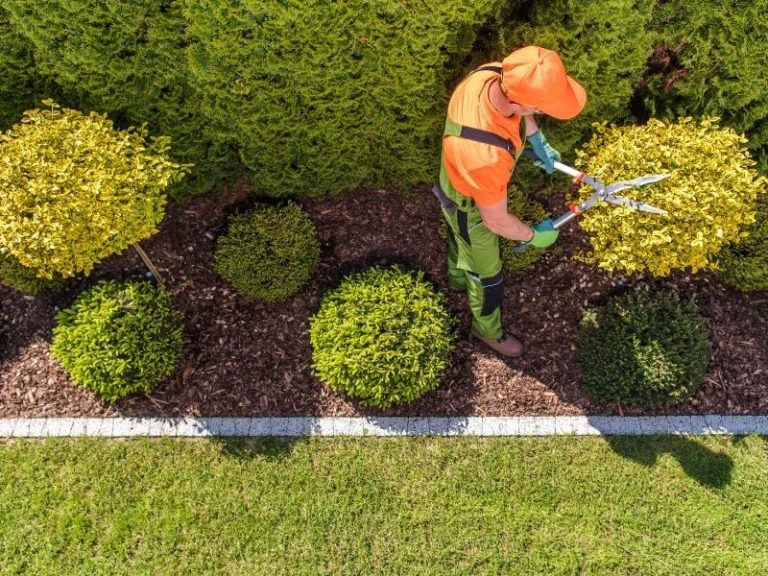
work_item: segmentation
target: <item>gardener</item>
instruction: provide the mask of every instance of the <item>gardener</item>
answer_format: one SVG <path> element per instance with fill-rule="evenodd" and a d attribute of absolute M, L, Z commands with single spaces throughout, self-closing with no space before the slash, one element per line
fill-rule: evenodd
<path fill-rule="evenodd" d="M 583 87 L 568 76 L 560 58 L 555 52 L 529 45 L 512 53 L 501 62 L 482 66 L 469 75 L 455 90 L 449 103 L 444 134 L 439 185 L 435 186 L 448 226 L 448 266 L 449 284 L 454 290 L 466 290 L 473 318 L 471 333 L 503 356 L 515 357 L 523 354 L 524 347 L 519 339 L 504 333 L 501 322 L 501 304 L 503 292 L 502 262 L 500 257 L 499 236 L 540 248 L 551 246 L 559 235 L 551 219 L 544 219 L 531 228 L 507 211 L 507 186 L 524 144 L 521 134 L 521 119 L 526 138 L 539 160 L 537 164 L 551 174 L 561 155 L 548 144 L 534 118 L 534 114 L 543 113 L 557 119 L 569 119 L 579 114 L 586 103 L 586 93 Z"/>

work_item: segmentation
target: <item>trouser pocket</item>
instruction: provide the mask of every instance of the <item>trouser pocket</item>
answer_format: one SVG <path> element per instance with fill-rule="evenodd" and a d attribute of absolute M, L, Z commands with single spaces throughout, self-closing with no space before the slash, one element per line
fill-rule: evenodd
<path fill-rule="evenodd" d="M 498 274 L 492 277 L 482 278 L 473 273 L 470 274 L 474 280 L 480 283 L 482 287 L 483 299 L 480 315 L 485 316 L 492 314 L 500 307 L 503 297 L 503 291 L 504 285 L 503 272 L 499 272 Z"/>

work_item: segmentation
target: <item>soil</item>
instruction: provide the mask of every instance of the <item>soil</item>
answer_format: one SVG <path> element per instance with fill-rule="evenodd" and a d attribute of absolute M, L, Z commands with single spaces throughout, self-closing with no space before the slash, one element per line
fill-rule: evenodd
<path fill-rule="evenodd" d="M 247 185 L 243 182 L 228 190 L 195 197 L 185 203 L 170 203 L 159 234 L 141 244 L 156 264 L 185 322 L 184 354 L 176 374 L 157 385 L 150 396 L 132 396 L 111 405 L 99 401 L 91 392 L 74 386 L 63 368 L 49 356 L 49 345 L 57 311 L 69 305 L 82 290 L 101 277 L 124 278 L 144 275 L 146 270 L 135 251 L 129 250 L 102 263 L 90 278 L 71 281 L 61 292 L 30 296 L 0 286 L 0 417 L 85 416 L 189 416 L 516 415 L 638 414 L 768 414 L 768 292 L 743 294 L 727 287 L 710 274 L 677 273 L 662 280 L 609 274 L 571 259 L 588 244 L 576 225 L 569 225 L 554 248 L 547 251 L 528 274 L 506 280 L 503 319 L 508 330 L 526 341 L 527 355 L 517 359 L 504 359 L 468 336 L 469 317 L 465 296 L 448 290 L 445 271 L 445 249 L 436 202 L 426 186 L 408 194 L 396 189 L 359 190 L 339 196 L 301 200 L 318 228 L 323 258 L 307 286 L 296 296 L 275 304 L 258 303 L 239 296 L 212 269 L 214 245 L 232 212 L 255 201 Z M 348 274 L 374 264 L 399 263 L 422 269 L 446 296 L 452 313 L 459 321 L 457 347 L 442 386 L 412 404 L 383 411 L 366 408 L 327 387 L 313 376 L 308 332 L 309 318 L 318 308 L 322 295 Z M 597 403 L 583 393 L 576 346 L 579 320 L 586 308 L 604 303 L 609 296 L 638 281 L 673 290 L 685 298 L 694 297 L 702 314 L 710 319 L 714 354 L 705 379 L 692 402 L 650 411 Z M 555 215 L 563 212 L 564 192 L 539 198 Z"/>

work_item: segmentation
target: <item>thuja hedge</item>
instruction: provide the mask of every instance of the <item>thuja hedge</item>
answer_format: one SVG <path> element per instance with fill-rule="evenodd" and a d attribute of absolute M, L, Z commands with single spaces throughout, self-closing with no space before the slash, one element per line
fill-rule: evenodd
<path fill-rule="evenodd" d="M 45 94 L 53 93 L 51 88 L 40 75 L 35 65 L 31 43 L 19 33 L 9 20 L 8 14 L 0 5 L 0 130 L 5 130 L 18 120 L 24 110 L 33 107 L 34 102 Z"/>
<path fill-rule="evenodd" d="M 715 115 L 721 117 L 723 124 L 747 134 L 751 151 L 758 160 L 762 170 L 768 169 L 768 100 L 764 97 L 768 89 L 767 59 L 768 49 L 768 0 L 670 0 L 659 4 L 650 23 L 656 53 L 649 63 L 648 73 L 642 84 L 639 95 L 651 116 L 670 119 L 680 116 Z"/>
<path fill-rule="evenodd" d="M 201 115 L 199 98 L 187 81 L 186 56 L 186 27 L 181 2 L 159 2 L 155 0 L 77 0 L 0 0 L 7 9 L 14 27 L 33 47 L 37 70 L 54 79 L 70 97 L 61 101 L 85 111 L 107 112 L 122 127 L 147 123 L 150 132 L 166 134 L 172 138 L 174 159 L 183 162 L 193 162 L 197 166 L 191 178 L 174 190 L 177 194 L 207 190 L 232 170 L 234 152 L 215 119 Z M 30 102 L 29 108 L 36 106 L 40 102 Z"/>
<path fill-rule="evenodd" d="M 274 195 L 322 194 L 391 182 L 407 185 L 435 178 L 442 122 L 450 89 L 475 64 L 501 57 L 524 44 L 534 43 L 558 50 L 571 73 L 586 86 L 590 98 L 583 114 L 569 122 L 544 122 L 550 140 L 566 154 L 588 138 L 593 120 L 621 123 L 651 117 L 719 115 L 725 124 L 745 133 L 765 168 L 768 132 L 767 76 L 763 73 L 768 31 L 764 15 L 768 2 L 669 0 L 532 0 L 363 0 L 355 2 L 252 0 L 81 0 L 0 0 L 0 61 L 4 74 L 0 84 L 0 122 L 50 96 L 76 109 L 106 112 L 123 126 L 147 123 L 150 131 L 173 137 L 175 160 L 196 164 L 196 178 L 184 184 L 184 190 L 203 190 L 232 173 L 236 155 L 252 170 L 259 190 Z M 59 95 L 46 88 L 40 93 L 41 79 L 55 79 Z"/>
<path fill-rule="evenodd" d="M 259 0 L 200 0 L 186 3 L 185 12 L 189 21 L 191 77 L 202 97 L 208 116 L 220 118 L 240 145 L 242 160 L 254 172 L 256 185 L 272 193 L 319 194 L 348 189 L 364 183 L 376 185 L 394 181 L 407 184 L 435 178 L 437 151 L 446 102 L 445 70 L 452 60 L 469 52 L 477 29 L 501 0 L 426 0 L 418 2 L 387 0 L 279 2 Z"/>

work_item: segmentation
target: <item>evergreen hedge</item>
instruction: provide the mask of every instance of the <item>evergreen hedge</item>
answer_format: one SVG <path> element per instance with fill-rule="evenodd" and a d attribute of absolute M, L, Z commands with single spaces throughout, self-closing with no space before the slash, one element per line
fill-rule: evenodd
<path fill-rule="evenodd" d="M 147 123 L 150 132 L 169 135 L 174 142 L 173 159 L 184 163 L 191 162 L 197 166 L 189 179 L 170 190 L 177 195 L 208 190 L 233 170 L 234 150 L 216 125 L 216 119 L 201 115 L 199 98 L 187 81 L 186 55 L 186 23 L 182 14 L 183 2 L 148 0 L 77 0 L 2 0 L 17 31 L 33 45 L 38 71 L 56 80 L 69 97 L 64 102 L 86 111 L 107 112 L 122 127 Z"/>
<path fill-rule="evenodd" d="M 7 11 L 0 5 L 0 130 L 5 130 L 18 121 L 23 111 L 35 106 L 45 93 L 53 93 L 52 89 L 40 75 L 35 63 L 31 43 L 19 33 L 11 23 Z"/>
<path fill-rule="evenodd" d="M 651 24 L 656 51 L 650 60 L 646 76 L 640 86 L 638 95 L 650 116 L 671 119 L 680 116 L 719 116 L 724 124 L 746 134 L 749 138 L 749 147 L 763 171 L 768 169 L 768 101 L 765 96 L 768 91 L 768 18 L 768 0 L 671 0 L 658 3 Z"/>
<path fill-rule="evenodd" d="M 209 117 L 219 118 L 239 143 L 243 162 L 254 172 L 254 184 L 262 191 L 273 195 L 294 194 L 314 195 L 356 188 L 360 184 L 380 185 L 390 181 L 407 185 L 436 178 L 439 144 L 447 101 L 446 70 L 469 51 L 478 28 L 502 0 L 362 0 L 355 2 L 248 0 L 200 0 L 184 4 L 190 30 L 190 73 Z"/>

